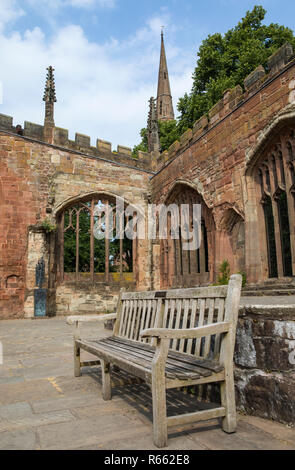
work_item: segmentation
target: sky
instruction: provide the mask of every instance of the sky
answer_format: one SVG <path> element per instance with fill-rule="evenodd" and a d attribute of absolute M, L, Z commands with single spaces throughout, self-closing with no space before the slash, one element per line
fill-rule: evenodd
<path fill-rule="evenodd" d="M 95 146 L 97 138 L 112 142 L 113 150 L 119 145 L 132 147 L 140 141 L 139 130 L 146 126 L 149 98 L 157 95 L 157 81 L 160 53 L 160 38 L 161 26 L 165 26 L 164 30 L 167 59 L 175 111 L 179 97 L 190 91 L 192 83 L 192 74 L 196 64 L 198 47 L 206 37 L 217 32 L 224 33 L 235 25 L 256 4 L 262 5 L 267 11 L 265 23 L 278 23 L 295 30 L 295 2 L 290 0 L 71 0 L 0 0 L 0 89 L 3 94 L 0 112 L 14 117 L 14 125 L 27 121 L 43 124 L 44 118 L 43 96 L 47 66 L 52 65 L 55 69 L 57 103 L 55 107 L 55 125 L 69 130 L 69 137 L 74 140 L 76 132 L 91 136 L 91 144 Z"/>

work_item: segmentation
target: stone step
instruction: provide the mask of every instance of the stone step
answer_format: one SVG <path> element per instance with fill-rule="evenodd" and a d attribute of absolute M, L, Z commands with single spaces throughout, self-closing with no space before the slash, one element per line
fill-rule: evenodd
<path fill-rule="evenodd" d="M 279 289 L 274 289 L 268 290 L 264 289 L 258 290 L 242 290 L 242 297 L 259 296 L 288 296 L 295 295 L 295 289 L 293 288 L 291 289 L 285 289 L 287 290 Z"/>
<path fill-rule="evenodd" d="M 253 291 L 264 290 L 284 290 L 295 289 L 295 284 L 287 283 L 289 284 L 269 284 L 251 285 L 247 285 L 244 287 L 243 287 L 242 291 L 249 290 Z"/>

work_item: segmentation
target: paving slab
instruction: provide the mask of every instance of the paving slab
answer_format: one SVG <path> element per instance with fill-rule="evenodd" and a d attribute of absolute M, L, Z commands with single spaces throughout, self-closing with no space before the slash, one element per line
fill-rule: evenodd
<path fill-rule="evenodd" d="M 3 344 L 4 352 L 4 363 L 0 368 L 0 449 L 49 449 L 138 450 L 155 450 L 152 439 L 152 405 L 150 388 L 138 380 L 119 372 L 112 372 L 113 396 L 112 401 L 104 402 L 101 392 L 101 372 L 99 366 L 84 368 L 82 376 L 78 378 L 73 377 L 73 328 L 67 325 L 64 319 L 54 318 L 40 321 L 28 320 L 0 321 L 0 340 Z M 215 420 L 191 425 L 169 428 L 169 450 L 250 449 L 266 449 L 295 450 L 295 430 L 281 424 L 255 417 L 239 415 L 237 434 L 226 435 L 221 429 L 219 421 Z M 197 402 L 196 397 L 176 390 L 169 390 L 167 397 L 167 409 L 168 415 L 178 414 L 212 406 L 207 403 Z M 82 337 L 104 337 L 111 333 L 103 329 L 100 323 L 83 324 Z M 83 360 L 90 360 L 93 356 L 83 353 Z"/>

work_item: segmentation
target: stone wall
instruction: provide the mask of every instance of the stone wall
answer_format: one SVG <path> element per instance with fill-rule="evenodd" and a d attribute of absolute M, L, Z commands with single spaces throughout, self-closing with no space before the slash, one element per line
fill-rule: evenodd
<path fill-rule="evenodd" d="M 247 173 L 253 162 L 255 162 L 267 144 L 275 140 L 282 129 L 295 128 L 295 62 L 287 44 L 269 60 L 269 71 L 267 75 L 261 65 L 245 79 L 245 93 L 240 86 L 224 93 L 223 99 L 214 106 L 207 115 L 197 121 L 192 130 L 189 130 L 165 152 L 159 156 L 157 173 L 151 178 L 153 202 L 158 203 L 164 202 L 174 190 L 177 183 L 187 185 L 195 189 L 212 212 L 215 225 L 215 252 L 212 256 L 214 261 L 211 267 L 211 277 L 216 278 L 218 267 L 224 259 L 228 260 L 232 269 L 246 269 L 248 282 L 256 283 L 264 281 L 267 276 L 266 259 L 262 260 L 259 254 L 261 250 L 257 227 L 261 221 L 257 214 L 257 199 L 251 174 Z M 235 234 L 228 230 L 226 222 L 230 211 L 236 215 L 239 225 L 239 233 Z M 239 243 L 244 236 L 244 247 Z"/>
<path fill-rule="evenodd" d="M 235 356 L 235 379 L 237 395 L 237 401 L 239 409 L 247 413 L 287 423 L 295 424 L 295 400 L 294 396 L 295 382 L 295 305 L 277 307 L 273 305 L 267 306 L 251 306 L 245 307 L 241 310 L 237 334 L 237 342 Z"/>
<path fill-rule="evenodd" d="M 55 233 L 47 234 L 43 225 L 46 220 L 54 226 L 58 213 L 68 204 L 89 195 L 98 194 L 123 197 L 127 203 L 140 204 L 145 208 L 147 203 L 146 196 L 152 172 L 129 164 L 93 156 L 36 141 L 32 139 L 0 129 L 0 287 L 0 318 L 25 317 L 33 317 L 34 268 L 45 252 L 47 276 L 44 287 L 48 288 L 48 314 L 56 314 L 56 299 L 60 302 L 62 294 L 62 289 L 57 292 L 55 256 L 58 248 Z M 137 276 L 137 288 L 148 289 L 150 285 L 148 256 L 149 248 L 147 241 L 139 241 L 137 253 L 137 261 L 141 268 Z M 79 299 L 73 286 L 72 306 L 74 311 L 78 311 Z M 98 288 L 96 294 L 92 293 L 92 307 L 103 298 Z M 110 311 L 114 305 L 114 299 L 110 299 Z"/>

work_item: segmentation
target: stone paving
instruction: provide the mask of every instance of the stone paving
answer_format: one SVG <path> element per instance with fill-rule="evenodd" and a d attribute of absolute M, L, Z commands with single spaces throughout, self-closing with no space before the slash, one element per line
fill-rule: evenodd
<path fill-rule="evenodd" d="M 99 368 L 85 368 L 81 378 L 73 378 L 72 337 L 72 327 L 65 324 L 65 319 L 56 318 L 40 320 L 16 320 L 0 322 L 0 340 L 3 344 L 4 362 L 0 367 L 0 449 L 57 449 L 130 450 L 141 449 L 153 450 L 151 417 L 152 413 L 150 389 L 143 384 L 133 383 L 129 378 L 129 385 L 122 386 L 122 375 L 114 372 L 113 400 L 105 403 L 101 396 L 101 384 Z M 169 434 L 169 450 L 244 449 L 266 449 L 295 450 L 295 429 L 259 418 L 239 415 L 238 432 L 231 435 L 224 434 L 217 421 L 210 421 L 187 426 L 171 428 Z M 181 413 L 185 410 L 190 411 L 196 399 L 179 391 L 170 391 L 168 398 L 168 414 Z M 83 326 L 82 332 L 83 336 L 104 335 L 111 334 L 94 323 Z M 92 357 L 84 355 L 86 360 Z"/>

